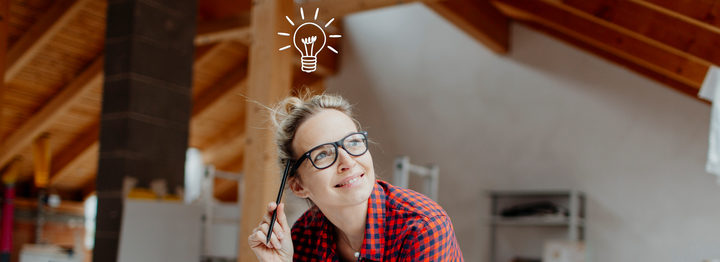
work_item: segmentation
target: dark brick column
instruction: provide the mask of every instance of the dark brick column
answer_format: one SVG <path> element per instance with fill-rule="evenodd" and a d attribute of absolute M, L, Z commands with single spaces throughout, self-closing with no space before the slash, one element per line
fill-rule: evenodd
<path fill-rule="evenodd" d="M 197 7 L 196 0 L 109 0 L 105 52 L 105 73 L 100 135 L 100 156 L 96 186 L 98 199 L 98 212 L 93 261 L 111 262 L 117 261 L 123 205 L 122 185 L 125 177 L 134 177 L 138 182 L 136 187 L 148 188 L 151 181 L 160 179 L 166 182 L 170 193 L 183 185 L 185 154 L 187 146 L 191 104 L 192 68 Z"/>

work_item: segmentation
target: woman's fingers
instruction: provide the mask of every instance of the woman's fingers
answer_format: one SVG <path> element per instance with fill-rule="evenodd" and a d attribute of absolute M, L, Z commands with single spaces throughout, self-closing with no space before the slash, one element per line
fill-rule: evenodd
<path fill-rule="evenodd" d="M 282 240 L 284 237 L 282 230 L 277 224 L 273 227 L 273 234 L 278 237 L 278 239 Z M 269 224 L 263 222 L 259 227 L 259 230 L 266 234 L 269 228 Z"/>
<path fill-rule="evenodd" d="M 280 203 L 279 207 L 275 202 L 270 202 L 267 206 L 267 213 L 263 217 L 262 222 L 270 224 L 273 212 L 277 207 L 278 211 L 276 217 L 275 226 L 274 224 L 273 229 L 277 228 L 281 229 L 281 233 L 285 231 L 289 228 L 287 224 L 287 219 L 284 210 L 284 203 Z"/>
<path fill-rule="evenodd" d="M 280 203 L 278 207 L 277 221 L 281 226 L 283 230 L 283 231 L 287 231 L 289 228 L 287 224 L 287 220 L 286 215 L 284 211 L 284 207 L 285 207 L 284 203 Z"/>
<path fill-rule="evenodd" d="M 255 234 L 250 235 L 249 240 L 251 247 L 258 246 L 262 245 L 268 248 L 276 249 L 280 249 L 281 247 L 280 241 L 274 233 L 272 234 L 270 242 L 266 242 L 267 235 L 265 234 L 263 230 L 259 230 L 254 233 Z"/>
<path fill-rule="evenodd" d="M 263 223 L 258 227 L 258 231 L 262 233 L 265 238 L 263 238 L 263 243 L 265 243 L 267 239 L 267 232 L 269 227 L 271 226 L 267 225 L 269 224 Z M 270 243 L 272 243 L 274 238 L 275 239 L 278 240 L 278 244 L 280 244 L 279 240 L 283 238 L 282 237 L 278 238 L 278 236 L 282 234 L 280 230 L 278 229 L 273 228 L 273 232 L 271 237 L 270 238 Z M 280 245 L 277 245 L 278 248 L 280 248 Z"/>

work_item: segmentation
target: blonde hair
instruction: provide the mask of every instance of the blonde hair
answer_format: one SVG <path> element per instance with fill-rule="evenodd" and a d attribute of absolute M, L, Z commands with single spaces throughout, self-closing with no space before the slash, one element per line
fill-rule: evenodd
<path fill-rule="evenodd" d="M 275 135 L 276 143 L 278 150 L 278 158 L 281 168 L 285 166 L 286 161 L 293 159 L 296 152 L 293 152 L 292 145 L 297 130 L 302 123 L 313 115 L 325 109 L 332 109 L 337 110 L 345 114 L 352 119 L 359 131 L 360 129 L 359 122 L 352 116 L 352 107 L 349 102 L 339 95 L 322 94 L 318 95 L 310 95 L 306 94 L 299 97 L 292 96 L 284 99 L 271 111 L 271 118 L 276 129 Z"/>

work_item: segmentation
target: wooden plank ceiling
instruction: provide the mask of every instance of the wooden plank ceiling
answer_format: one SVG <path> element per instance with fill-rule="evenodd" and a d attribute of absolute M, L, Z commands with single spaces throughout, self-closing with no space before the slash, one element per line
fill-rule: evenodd
<path fill-rule="evenodd" d="M 107 1 L 89 0 L 10 0 L 4 82 L 0 106 L 0 169 L 5 169 L 12 160 L 20 159 L 21 180 L 29 181 L 33 174 L 31 143 L 39 136 L 49 133 L 52 155 L 50 187 L 66 196 L 86 195 L 94 190 L 94 179 L 97 167 L 99 119 L 101 105 L 103 54 Z M 517 21 L 666 85 L 695 98 L 710 65 L 720 65 L 720 0 L 425 0 L 420 1 L 494 52 L 504 54 L 510 51 L 509 24 Z M 193 88 L 194 105 L 190 127 L 190 146 L 202 149 L 205 162 L 225 171 L 241 172 L 245 138 L 245 113 L 248 61 L 248 48 L 253 40 L 250 24 L 251 0 L 200 0 Z M 341 34 L 341 18 L 348 14 L 412 1 L 382 0 L 365 0 L 349 1 L 322 0 L 303 3 L 304 10 L 321 9 L 319 20 L 336 19 L 329 31 Z M 338 71 L 338 56 L 325 51 L 316 74 L 309 75 L 296 70 L 293 81 L 294 89 L 310 88 L 315 92 L 323 90 L 323 79 Z M 234 182 L 217 180 L 215 195 L 221 199 L 234 200 L 237 186 Z M 337 48 L 340 43 L 335 41 L 331 45 Z"/>

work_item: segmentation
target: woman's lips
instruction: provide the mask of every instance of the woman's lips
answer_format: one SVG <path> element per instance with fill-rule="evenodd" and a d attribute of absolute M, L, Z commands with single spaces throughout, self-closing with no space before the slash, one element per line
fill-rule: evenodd
<path fill-rule="evenodd" d="M 360 174 L 362 175 L 346 178 L 342 183 L 335 185 L 336 188 L 345 187 L 349 187 L 353 185 L 359 181 L 365 174 Z"/>

